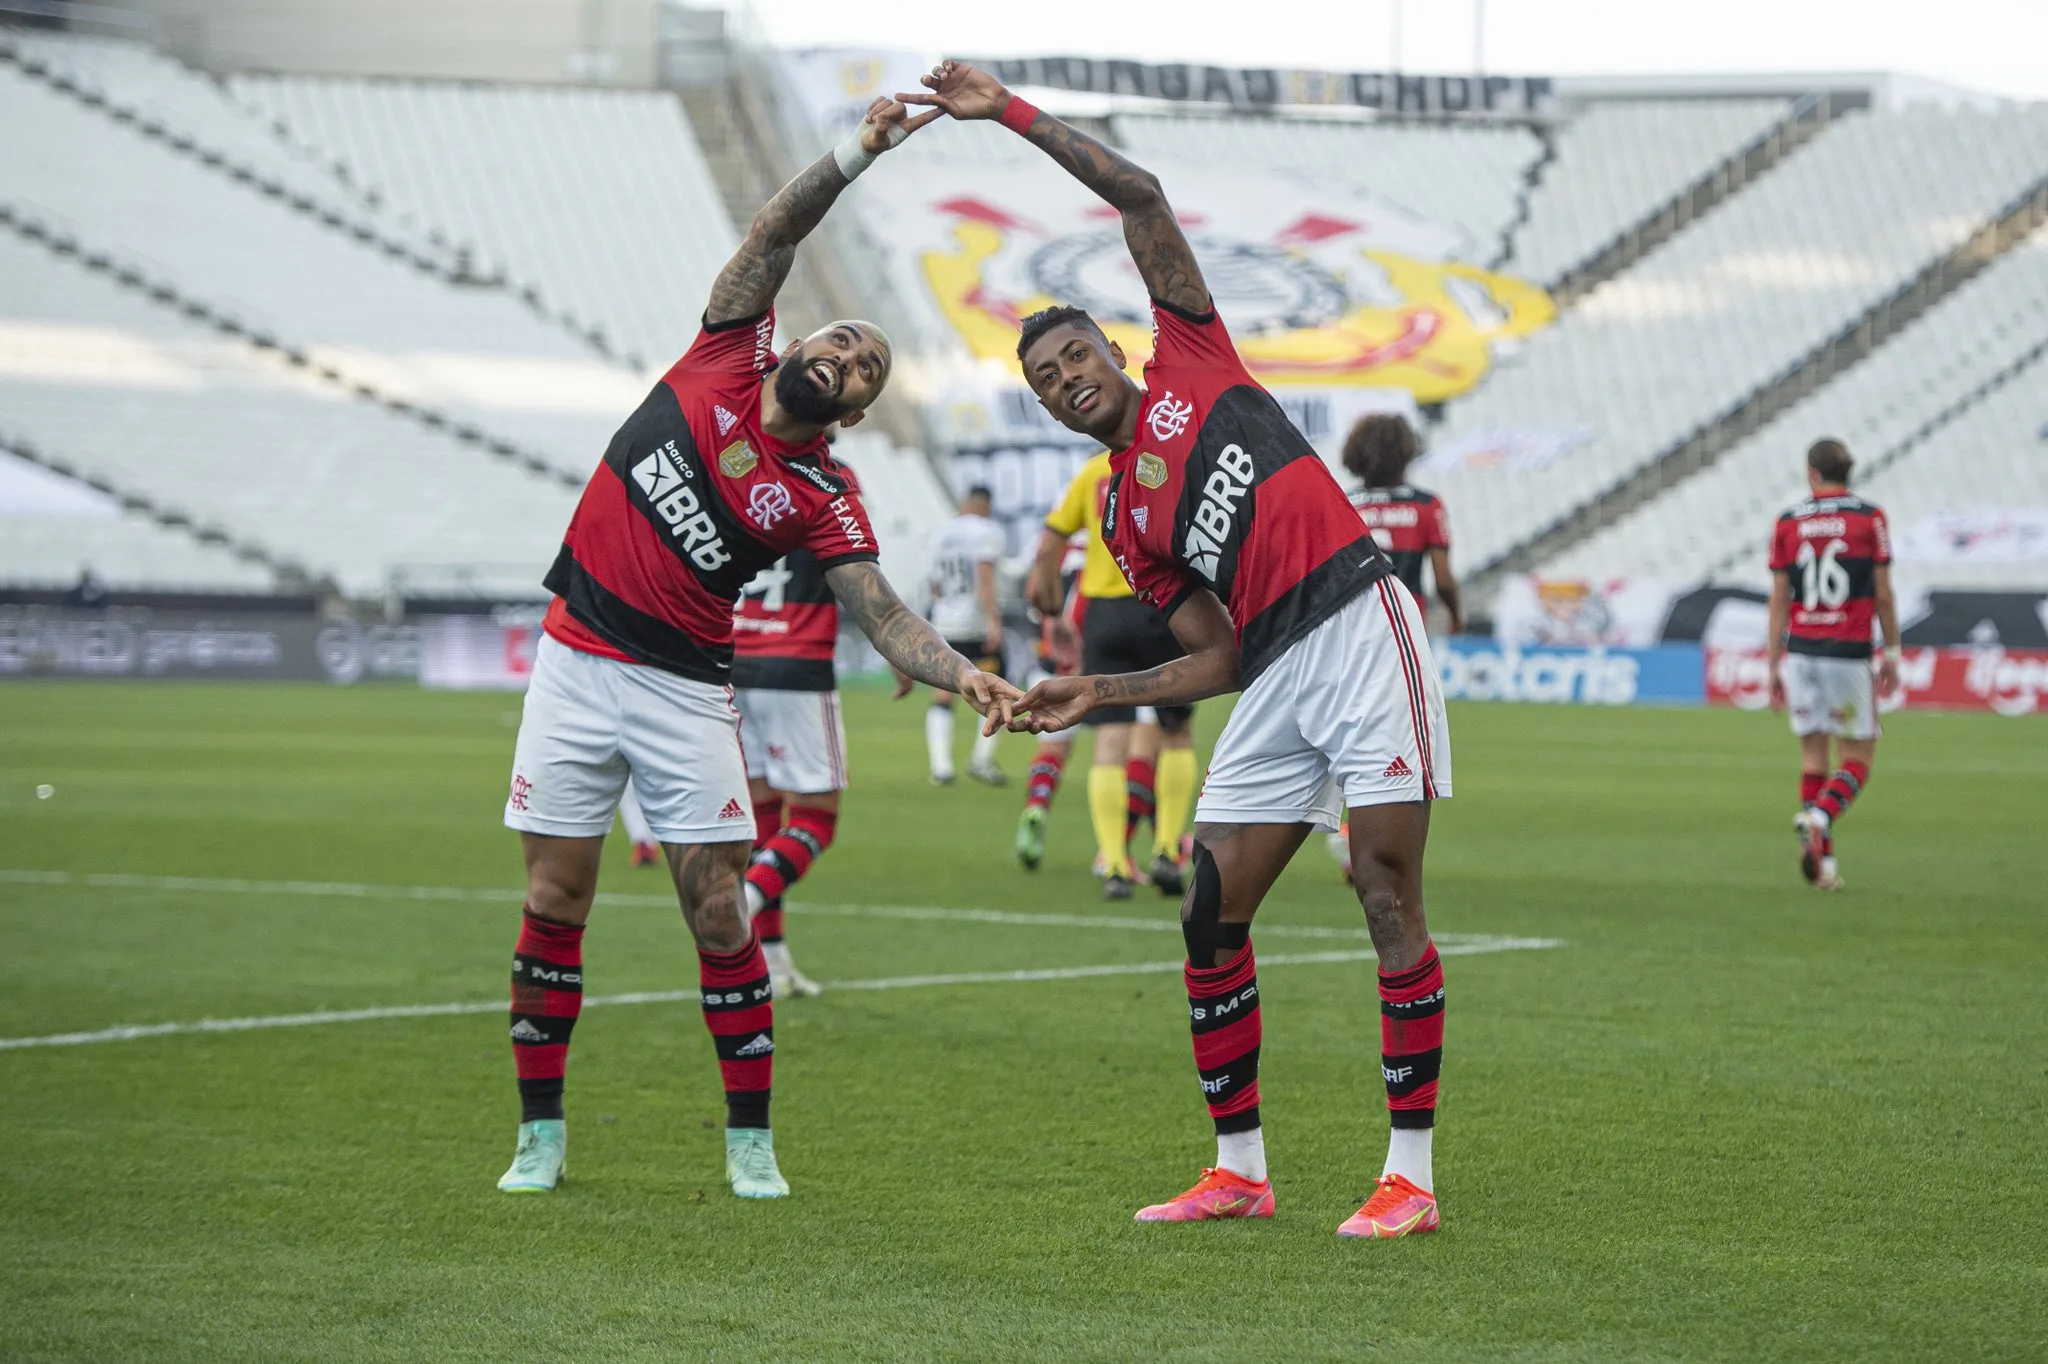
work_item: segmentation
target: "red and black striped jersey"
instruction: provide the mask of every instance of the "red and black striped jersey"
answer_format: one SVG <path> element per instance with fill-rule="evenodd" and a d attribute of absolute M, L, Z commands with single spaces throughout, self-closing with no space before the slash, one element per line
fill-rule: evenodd
<path fill-rule="evenodd" d="M 733 616 L 735 657 L 732 678 L 735 687 L 771 690 L 828 691 L 836 688 L 834 661 L 838 629 L 838 605 L 815 556 L 800 548 L 761 572 L 744 587 Z"/>
<path fill-rule="evenodd" d="M 1436 494 L 1404 484 L 1392 487 L 1367 488 L 1351 495 L 1350 501 L 1377 543 L 1390 559 L 1394 572 L 1420 604 L 1426 605 L 1422 572 L 1432 549 L 1449 548 L 1450 536 L 1447 508 Z"/>
<path fill-rule="evenodd" d="M 1809 499 L 1787 510 L 1776 521 L 1769 568 L 1788 577 L 1790 591 L 1789 652 L 1845 658 L 1869 658 L 1872 652 L 1876 568 L 1892 562 L 1888 526 L 1883 510 L 1853 494 L 1843 492 Z"/>
<path fill-rule="evenodd" d="M 543 620 L 546 632 L 569 647 L 718 684 L 730 682 L 733 654 L 733 606 L 741 590 L 760 571 L 797 548 L 810 550 L 821 568 L 878 558 L 876 539 L 851 473 L 832 459 L 823 436 L 791 447 L 761 428 L 761 397 L 766 376 L 775 368 L 772 313 L 706 328 L 619 430 L 579 502 L 557 558 L 543 582 L 556 595 Z"/>
<path fill-rule="evenodd" d="M 1244 366 L 1217 314 L 1190 315 L 1154 299 L 1155 353 L 1146 366 L 1137 439 L 1112 457 L 1112 479 L 1104 505 L 1103 538 L 1137 596 L 1169 616 L 1196 586 L 1208 587 L 1226 604 L 1238 632 L 1241 680 L 1247 685 L 1283 651 L 1390 571 L 1389 563 L 1316 452 Z"/>

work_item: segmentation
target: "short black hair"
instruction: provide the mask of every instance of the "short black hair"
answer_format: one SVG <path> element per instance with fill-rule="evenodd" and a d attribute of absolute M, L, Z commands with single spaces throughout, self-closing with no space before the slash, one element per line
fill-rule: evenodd
<path fill-rule="evenodd" d="M 976 484 L 968 487 L 964 495 L 967 500 L 978 497 L 993 502 L 992 490 L 986 485 Z"/>
<path fill-rule="evenodd" d="M 1023 319 L 1016 354 L 1021 364 L 1030 347 L 1047 332 L 1055 327 L 1072 322 L 1084 323 L 1100 335 L 1100 327 L 1085 309 L 1066 305 L 1054 305 L 1032 313 Z"/>
<path fill-rule="evenodd" d="M 1854 460 L 1844 443 L 1835 438 L 1823 438 L 1812 445 L 1807 454 L 1807 465 L 1827 483 L 1844 485 L 1848 483 Z"/>
<path fill-rule="evenodd" d="M 1360 418 L 1347 435 L 1342 450 L 1342 461 L 1345 468 L 1370 488 L 1399 486 L 1404 480 L 1405 471 L 1418 452 L 1418 439 L 1404 416 L 1379 412 Z"/>

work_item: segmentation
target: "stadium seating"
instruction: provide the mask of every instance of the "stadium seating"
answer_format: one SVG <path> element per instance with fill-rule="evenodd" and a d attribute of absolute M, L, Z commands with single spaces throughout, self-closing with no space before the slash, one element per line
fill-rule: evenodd
<path fill-rule="evenodd" d="M 1737 196 L 1592 293 L 1472 396 L 1453 405 L 1438 444 L 1504 428 L 1537 431 L 1594 426 L 1596 437 L 1539 472 L 1460 471 L 1439 476 L 1467 564 L 1488 561 L 1602 492 L 1778 374 L 1962 240 L 2039 178 L 2048 160 L 2048 105 L 1997 111 L 1919 107 L 1843 119 Z"/>
<path fill-rule="evenodd" d="M 1525 173 L 1541 154 L 1541 142 L 1529 129 L 1505 125 L 1427 125 L 1293 119 L 1235 119 L 1125 115 L 1114 120 L 1115 137 L 1138 159 L 1162 153 L 1196 163 L 1241 164 L 1294 173 L 1366 188 L 1431 219 L 1456 225 L 1470 239 L 1465 258 L 1481 263 L 1491 260 L 1507 227 L 1514 220 Z"/>
<path fill-rule="evenodd" d="M 2048 228 L 2043 228 L 1852 368 L 1701 470 L 1597 533 L 1539 570 L 1557 577 L 1665 577 L 1691 581 L 1718 572 L 1760 577 L 1765 533 L 1777 511 L 1804 494 L 1803 454 L 1812 441 L 1826 435 L 1842 438 L 1867 466 L 2048 338 Z M 1902 520 L 1932 508 L 1998 504 L 2016 496 L 2027 505 L 2048 505 L 2048 472 L 2037 444 L 1993 437 L 1996 421 L 1974 436 L 1979 420 L 1973 412 L 1867 487 L 1874 497 L 1886 485 L 1907 495 L 1897 511 Z M 1736 554 L 1739 546 L 1752 546 L 1758 563 L 1746 566 Z M 2036 426 L 2048 416 L 2036 379 Z M 1944 450 L 1959 455 L 1953 464 L 1941 461 Z"/>
<path fill-rule="evenodd" d="M 570 470 L 583 471 L 646 385 L 503 291 L 460 289 L 292 210 L 193 159 L 179 155 L 10 67 L 0 66 L 0 120 L 37 130 L 37 136 L 0 139 L 0 195 L 19 214 L 141 269 L 172 292 L 238 317 L 250 331 L 300 350 L 383 393 L 477 424 Z"/>
<path fill-rule="evenodd" d="M 602 333 L 610 345 L 645 366 L 665 364 L 689 344 L 712 279 L 734 249 L 737 238 L 680 102 L 659 93 L 249 76 L 231 80 L 233 93 L 336 162 L 414 227 L 447 236 L 468 246 L 482 268 L 534 289 L 548 307 Z"/>
<path fill-rule="evenodd" d="M 139 43 L 77 35 L 0 29 L 0 55 L 11 55 L 21 68 L 66 86 L 179 143 L 188 153 L 237 176 L 272 185 L 302 208 L 355 235 L 388 244 L 446 271 L 456 268 L 456 255 L 445 243 L 413 230 L 381 211 L 358 189 L 338 180 L 330 168 L 297 151 L 230 98 L 220 84 Z"/>
<path fill-rule="evenodd" d="M 1513 251 L 1505 266 L 1511 272 L 1539 282 L 1551 282 L 1648 216 L 1722 162 L 1768 132 L 1787 115 L 1791 105 L 1784 99 L 1599 101 L 1560 123 L 1554 134 L 1554 156 L 1529 198 L 1528 220 L 1513 234 Z"/>
<path fill-rule="evenodd" d="M 516 563 L 529 581 L 552 559 L 576 491 L 314 379 L 274 356 L 219 335 L 99 274 L 10 235 L 0 237 L 0 315 L 15 338 L 35 341 L 34 356 L 0 367 L 0 436 L 11 437 L 202 526 L 221 527 L 362 597 L 381 594 L 391 566 L 407 563 Z M 56 562 L 68 578 L 77 572 L 76 554 L 65 553 Z"/>
<path fill-rule="evenodd" d="M 105 518 L 17 516 L 0 514 L 0 582 L 17 588 L 62 589 L 75 585 L 81 566 L 89 566 L 107 588 L 161 591 L 266 592 L 274 587 L 272 574 L 261 566 L 243 561 L 224 548 L 158 524 L 139 514 L 125 512 Z"/>

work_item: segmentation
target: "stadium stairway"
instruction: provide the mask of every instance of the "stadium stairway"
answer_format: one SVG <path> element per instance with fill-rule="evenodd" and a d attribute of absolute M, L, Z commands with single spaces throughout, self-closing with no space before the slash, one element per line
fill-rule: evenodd
<path fill-rule="evenodd" d="M 1475 599 L 1484 600 L 1504 575 L 1527 572 L 1565 553 L 1607 525 L 1704 468 L 1793 405 L 1859 361 L 2024 240 L 2048 218 L 2048 176 L 2043 176 L 1952 250 L 1935 259 L 1889 295 L 1876 302 L 1730 408 L 1714 416 L 1668 448 L 1632 469 L 1623 479 L 1567 511 L 1563 516 L 1475 567 L 1470 578 Z"/>
<path fill-rule="evenodd" d="M 1697 178 L 1550 281 L 1546 286 L 1560 311 L 1566 309 L 1733 195 L 1817 136 L 1843 109 L 1838 96 L 1821 94 L 1805 96 L 1791 105 L 1783 118 L 1700 174 Z M 1526 195 L 1522 213 L 1510 228 L 1498 266 L 1512 266 L 1516 260 L 1516 236 L 1530 219 L 1529 203 Z M 1529 194 L 1535 193 L 1539 183 L 1532 178 Z"/>
<path fill-rule="evenodd" d="M 18 205 L 0 200 L 0 227 L 55 254 L 73 256 L 88 270 L 100 273 L 148 299 L 252 347 L 277 354 L 318 379 L 432 429 L 571 488 L 581 488 L 586 476 L 566 469 L 540 452 L 524 447 L 441 410 L 404 399 L 322 361 L 259 324 L 244 321 L 231 310 L 217 308 L 136 261 L 97 248 L 59 226 Z"/>
<path fill-rule="evenodd" d="M 1523 167 L 1519 173 L 1512 214 L 1501 228 L 1496 246 L 1487 263 L 1488 270 L 1502 271 L 1513 258 L 1516 236 L 1530 221 L 1535 197 L 1543 186 L 1545 176 L 1558 159 L 1557 137 L 1553 128 L 1546 124 L 1535 124 L 1532 128 L 1538 139 L 1540 149 L 1537 156 Z"/>

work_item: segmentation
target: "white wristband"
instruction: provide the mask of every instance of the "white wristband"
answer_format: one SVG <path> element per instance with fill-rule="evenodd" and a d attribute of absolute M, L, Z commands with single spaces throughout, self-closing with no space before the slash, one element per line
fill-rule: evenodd
<path fill-rule="evenodd" d="M 1896 666 L 1902 662 L 1902 651 L 1900 646 L 1885 646 L 1883 653 L 1885 660 Z"/>
<path fill-rule="evenodd" d="M 855 179 L 873 164 L 878 154 L 868 151 L 863 145 L 863 138 L 874 125 L 864 118 L 849 137 L 833 149 L 835 163 L 849 182 Z M 890 148 L 899 145 L 908 135 L 908 130 L 900 124 L 890 124 L 886 129 L 885 135 Z"/>

